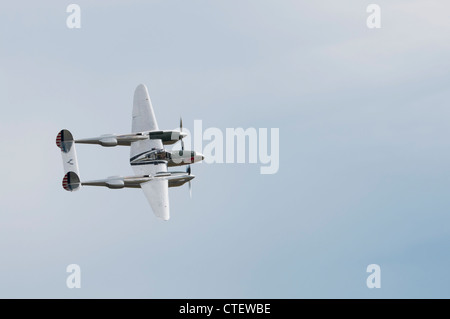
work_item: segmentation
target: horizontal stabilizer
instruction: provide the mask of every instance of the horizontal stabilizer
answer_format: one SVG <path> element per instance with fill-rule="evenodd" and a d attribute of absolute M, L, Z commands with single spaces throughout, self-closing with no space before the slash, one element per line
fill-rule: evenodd
<path fill-rule="evenodd" d="M 62 183 L 63 188 L 68 191 L 73 191 L 77 190 L 80 186 L 81 185 L 79 177 L 77 174 L 71 171 L 69 171 L 64 177 Z"/>
<path fill-rule="evenodd" d="M 73 172 L 77 175 L 79 175 L 79 172 L 77 160 L 75 145 L 73 137 L 69 130 L 62 129 L 58 134 L 56 140 L 56 144 L 60 149 L 63 163 L 64 173 L 65 175 L 69 172 Z"/>

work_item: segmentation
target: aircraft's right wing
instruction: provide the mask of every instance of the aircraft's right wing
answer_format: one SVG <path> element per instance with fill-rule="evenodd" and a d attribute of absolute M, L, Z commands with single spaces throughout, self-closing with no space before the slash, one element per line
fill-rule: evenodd
<path fill-rule="evenodd" d="M 152 107 L 150 98 L 146 86 L 140 83 L 135 90 L 133 103 L 133 107 L 132 118 L 133 116 L 132 125 L 132 133 L 144 132 L 145 131 L 154 131 L 158 130 L 158 127 L 155 115 Z"/>
<path fill-rule="evenodd" d="M 134 95 L 132 117 L 132 133 L 136 133 L 150 131 L 157 131 L 158 127 L 155 115 L 152 106 L 148 91 L 145 85 L 141 84 L 136 88 Z M 161 139 L 148 139 L 146 140 L 138 141 L 131 143 L 130 152 L 130 158 L 154 148 L 157 149 L 162 149 L 163 145 Z"/>

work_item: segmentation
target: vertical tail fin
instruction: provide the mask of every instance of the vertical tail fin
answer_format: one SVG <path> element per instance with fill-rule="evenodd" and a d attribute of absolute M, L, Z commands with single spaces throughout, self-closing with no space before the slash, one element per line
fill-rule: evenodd
<path fill-rule="evenodd" d="M 70 152 L 71 149 L 74 143 L 73 137 L 70 131 L 63 129 L 58 134 L 56 138 L 56 145 L 60 148 L 62 152 L 66 153 Z"/>
<path fill-rule="evenodd" d="M 81 185 L 80 180 L 77 174 L 71 171 L 64 176 L 62 183 L 63 188 L 68 191 L 73 191 L 77 190 L 80 186 Z"/>

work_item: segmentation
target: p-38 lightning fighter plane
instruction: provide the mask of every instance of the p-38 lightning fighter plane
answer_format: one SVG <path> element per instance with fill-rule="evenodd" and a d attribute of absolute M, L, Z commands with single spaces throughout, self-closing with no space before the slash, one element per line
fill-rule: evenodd
<path fill-rule="evenodd" d="M 182 122 L 180 118 L 180 131 L 163 131 L 159 130 L 147 88 L 142 84 L 135 89 L 132 116 L 132 133 L 123 135 L 111 134 L 93 138 L 81 139 L 75 139 L 68 130 L 62 129 L 57 136 L 56 143 L 61 150 L 65 175 L 62 184 L 64 189 L 68 191 L 75 191 L 81 186 L 103 186 L 111 189 L 132 188 L 141 188 L 150 204 L 156 216 L 166 221 L 170 218 L 168 188 L 181 186 L 188 182 L 191 190 L 190 182 L 195 176 L 191 175 L 190 164 L 204 160 L 203 155 L 197 152 L 184 150 L 183 138 L 188 134 L 182 132 Z M 110 177 L 106 179 L 80 182 L 75 143 L 86 144 L 98 144 L 105 147 L 111 147 L 119 145 L 130 146 L 130 163 L 136 176 L 123 177 Z M 181 140 L 182 150 L 166 151 L 163 146 L 173 144 Z M 186 172 L 169 172 L 167 167 L 188 165 Z"/>

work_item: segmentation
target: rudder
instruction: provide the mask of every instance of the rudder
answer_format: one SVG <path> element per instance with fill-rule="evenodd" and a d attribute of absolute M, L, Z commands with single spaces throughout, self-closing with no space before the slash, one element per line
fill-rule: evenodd
<path fill-rule="evenodd" d="M 68 191 L 74 191 L 78 189 L 80 187 L 81 183 L 79 177 L 75 172 L 69 171 L 64 177 L 62 183 L 63 188 Z"/>

